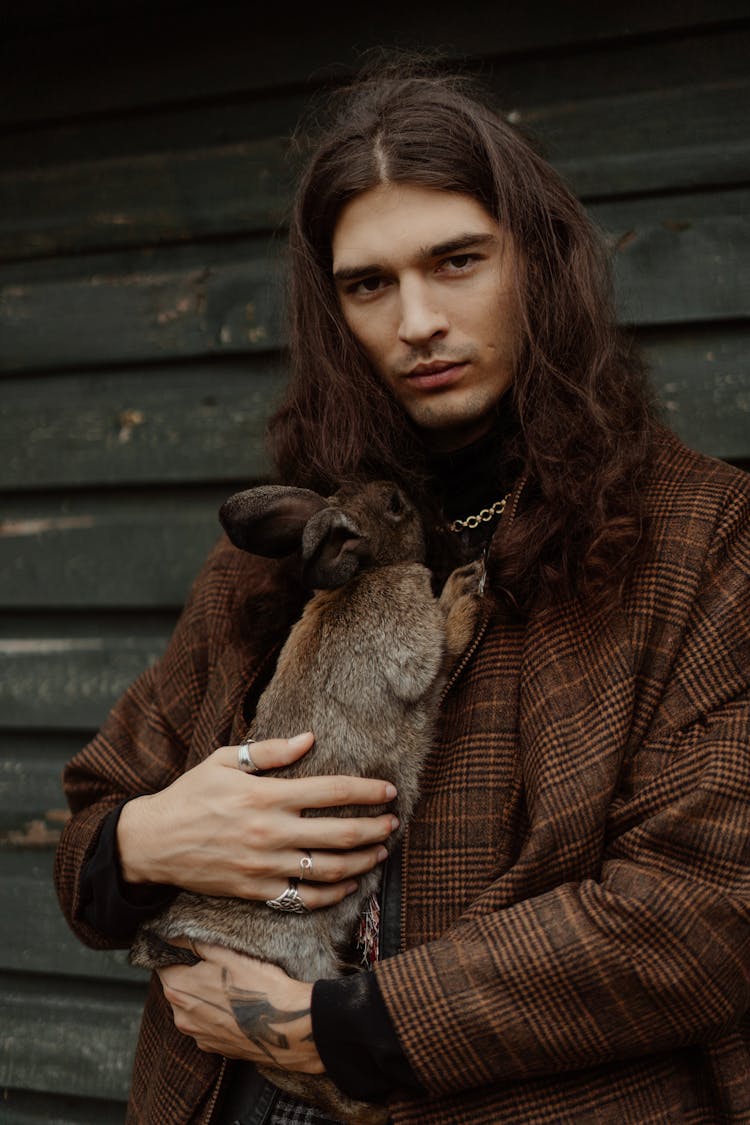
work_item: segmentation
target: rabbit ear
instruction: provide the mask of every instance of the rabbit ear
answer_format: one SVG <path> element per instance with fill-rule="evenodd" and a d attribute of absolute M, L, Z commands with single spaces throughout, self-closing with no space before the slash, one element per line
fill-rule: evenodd
<path fill-rule="evenodd" d="M 242 550 L 272 558 L 280 558 L 292 553 L 300 547 L 304 529 L 310 518 L 327 506 L 328 501 L 311 490 L 281 486 L 268 485 L 238 493 L 228 499 L 220 508 L 219 519 L 232 543 Z"/>
<path fill-rule="evenodd" d="M 303 580 L 311 589 L 332 589 L 343 585 L 359 571 L 371 558 L 366 538 L 351 515 L 336 507 L 327 507 L 310 519 L 304 530 L 302 540 Z"/>

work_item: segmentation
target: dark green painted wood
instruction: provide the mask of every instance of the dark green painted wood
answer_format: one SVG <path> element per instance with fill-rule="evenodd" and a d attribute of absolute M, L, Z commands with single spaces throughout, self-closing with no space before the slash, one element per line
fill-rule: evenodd
<path fill-rule="evenodd" d="M 143 1001 L 142 989 L 118 984 L 1 973 L 0 978 L 0 1085 L 44 1092 L 122 1100 L 127 1096 L 135 1040 Z"/>
<path fill-rule="evenodd" d="M 463 5 L 459 21 L 453 4 L 433 4 L 428 15 L 421 5 L 406 6 L 396 0 L 381 0 L 376 9 L 352 8 L 344 20 L 309 6 L 264 10 L 261 19 L 253 6 L 213 7 L 210 21 L 202 10 L 148 23 L 148 33 L 132 18 L 103 28 L 95 26 L 20 42 L 8 41 L 2 62 L 8 91 L 0 106 L 0 120 L 18 123 L 205 98 L 340 77 L 356 65 L 362 50 L 374 46 L 439 47 L 451 57 L 504 58 L 523 51 L 591 43 L 732 21 L 741 27 L 748 14 L 743 0 L 693 0 L 664 0 L 658 5 L 605 6 L 587 3 L 559 6 L 542 2 L 489 7 L 476 0 Z M 51 83 L 49 77 L 62 71 L 66 81 Z"/>
<path fill-rule="evenodd" d="M 119 154 L 41 167 L 37 164 L 0 176 L 0 258 L 24 258 L 177 241 L 220 234 L 245 234 L 274 228 L 287 213 L 292 166 L 285 157 L 286 145 L 281 138 L 221 141 L 185 149 L 129 154 L 125 137 Z M 750 83 L 723 78 L 720 83 L 628 94 L 620 83 L 616 95 L 524 108 L 523 90 L 513 91 L 510 116 L 537 135 L 546 152 L 577 193 L 585 197 L 743 182 L 750 178 L 750 145 L 746 125 L 750 109 Z"/>
<path fill-rule="evenodd" d="M 6 341 L 2 365 L 7 371 L 76 366 L 268 350 L 281 344 L 279 252 L 263 252 L 257 241 L 237 241 L 227 246 L 174 247 L 168 250 L 13 264 L 0 268 L 0 328 Z M 737 318 L 750 314 L 750 192 L 741 190 L 597 204 L 590 211 L 620 248 L 616 258 L 620 315 L 627 321 L 642 324 L 677 323 L 716 318 Z"/>
<path fill-rule="evenodd" d="M 750 51 L 750 22 L 743 28 L 687 28 L 683 33 L 640 42 L 635 49 L 630 40 L 608 40 L 555 53 L 503 57 L 501 61 L 479 64 L 482 84 L 506 112 L 530 108 L 544 112 L 561 104 L 570 105 L 574 115 L 588 104 L 631 95 L 678 91 L 688 96 L 694 88 L 747 82 L 747 58 Z M 178 106 L 153 105 L 146 116 L 140 112 L 118 114 L 115 119 L 99 115 L 69 119 L 51 125 L 0 133 L 0 169 L 8 175 L 22 170 L 43 172 L 67 163 L 104 166 L 114 158 L 186 154 L 260 142 L 276 143 L 291 134 L 309 102 L 305 92 L 287 93 L 278 88 L 260 100 L 244 95 L 215 104 L 210 101 Z"/>
<path fill-rule="evenodd" d="M 185 599 L 187 585 L 222 532 L 217 515 L 221 502 L 238 489 L 227 487 L 215 490 L 200 489 L 193 493 L 160 490 L 143 494 L 77 495 L 59 501 L 30 503 L 17 496 L 6 502 L 0 527 L 0 606 L 11 608 L 40 607 L 179 607 Z"/>
<path fill-rule="evenodd" d="M 35 1094 L 22 1091 L 4 1089 L 0 1095 L 1 1100 L 0 1107 L 4 1125 L 125 1125 L 125 1106 L 123 1102 L 108 1102 L 98 1099 L 87 1099 L 64 1097 L 58 1094 L 52 1096 Z"/>
<path fill-rule="evenodd" d="M 194 237 L 273 229 L 286 214 L 288 191 L 281 188 L 285 176 L 284 143 L 280 138 L 223 145 L 178 153 L 160 152 L 133 157 L 126 153 L 107 159 L 1 175 L 0 181 L 0 258 L 47 256 L 70 252 L 143 245 L 166 241 L 189 241 Z"/>
<path fill-rule="evenodd" d="M 20 851 L 9 850 L 6 844 L 0 850 L 0 972 L 39 973 L 54 976 L 131 982 L 141 987 L 148 981 L 148 972 L 128 965 L 126 950 L 92 950 L 86 947 L 73 935 L 63 917 L 56 896 L 52 880 L 53 853 L 52 848 Z"/>
<path fill-rule="evenodd" d="M 746 128 L 750 112 L 750 85 L 741 82 L 682 90 L 627 94 L 574 107 L 564 104 L 518 114 L 517 121 L 538 136 L 548 157 L 579 196 L 584 199 L 637 192 L 692 189 L 715 184 L 746 183 L 750 176 L 750 143 Z"/>
<path fill-rule="evenodd" d="M 743 28 L 687 29 L 682 33 L 639 43 L 636 50 L 628 40 L 610 40 L 550 54 L 511 57 L 478 65 L 483 84 L 502 109 L 517 110 L 527 106 L 543 110 L 560 103 L 570 104 L 574 111 L 581 105 L 615 97 L 679 90 L 688 95 L 696 86 L 743 83 L 747 77 L 747 55 L 750 48 L 750 23 Z M 243 95 L 219 104 L 199 102 L 174 108 L 156 105 L 147 113 L 118 114 L 115 120 L 99 115 L 62 121 L 50 126 L 0 133 L 0 168 L 4 171 L 46 169 L 66 163 L 93 162 L 105 164 L 111 158 L 194 152 L 285 137 L 291 133 L 308 103 L 306 94 L 276 91 L 259 101 Z"/>
<path fill-rule="evenodd" d="M 596 204 L 589 209 L 595 221 L 603 228 L 615 250 L 615 268 L 618 315 L 623 322 L 639 325 L 677 324 L 698 320 L 740 318 L 750 316 L 750 193 L 742 190 Z"/>
<path fill-rule="evenodd" d="M 44 620 L 8 617 L 0 620 L 0 712 L 4 728 L 75 730 L 99 726 L 113 703 L 139 674 L 160 656 L 173 626 L 165 621 L 159 626 L 149 618 L 138 618 L 131 613 L 118 620 L 102 615 L 64 619 L 57 625 Z"/>
<path fill-rule="evenodd" d="M 690 331 L 660 331 L 649 338 L 646 351 L 652 373 L 652 380 L 662 406 L 664 420 L 693 448 L 732 461 L 741 461 L 750 458 L 750 332 L 744 328 L 733 330 L 729 325 L 714 329 L 697 329 Z"/>
<path fill-rule="evenodd" d="M 266 351 L 280 342 L 279 254 L 269 255 L 266 240 L 247 240 L 219 246 L 176 247 L 158 252 L 144 251 L 108 256 L 8 265 L 0 269 L 0 330 L 5 340 L 0 368 L 21 370 L 37 367 L 62 367 L 95 363 Z"/>
<path fill-rule="evenodd" d="M 59 827 L 67 807 L 62 788 L 61 775 L 65 760 L 83 745 L 83 740 L 64 740 L 62 745 L 55 745 L 60 741 L 53 737 L 47 741 L 38 736 L 32 741 L 18 737 L 15 741 L 0 732 L 0 843 L 11 843 L 20 838 L 10 834 L 29 834 L 29 826 L 34 820 L 50 827 Z"/>
<path fill-rule="evenodd" d="M 247 357 L 194 365 L 156 369 L 133 369 L 85 374 L 9 378 L 0 384 L 0 489 L 23 489 L 85 484 L 210 481 L 257 478 L 268 474 L 270 468 L 263 445 L 263 430 L 286 381 L 280 365 L 262 357 Z M 0 520 L 5 512 L 0 502 Z"/>

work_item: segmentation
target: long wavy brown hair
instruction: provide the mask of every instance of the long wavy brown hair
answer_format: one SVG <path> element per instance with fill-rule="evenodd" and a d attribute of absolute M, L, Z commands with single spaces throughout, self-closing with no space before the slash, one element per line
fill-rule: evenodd
<path fill-rule="evenodd" d="M 607 253 L 583 207 L 526 136 L 468 90 L 465 80 L 398 65 L 369 75 L 330 97 L 330 113 L 300 181 L 290 225 L 289 268 L 290 381 L 285 399 L 270 423 L 269 442 L 281 479 L 327 493 L 344 480 L 365 474 L 398 480 L 434 516 L 423 445 L 418 432 L 375 373 L 343 320 L 332 278 L 332 235 L 342 207 L 352 198 L 384 182 L 413 184 L 473 196 L 511 236 L 518 253 L 517 285 L 521 335 L 516 374 L 502 407 L 514 411 L 516 423 L 497 457 L 514 466 L 525 485 L 517 513 L 502 530 L 492 554 L 492 583 L 505 605 L 520 615 L 587 590 L 612 601 L 637 554 L 642 535 L 641 481 L 649 459 L 655 424 L 642 359 L 615 323 Z M 439 566 L 437 539 L 432 544 L 432 564 Z"/>

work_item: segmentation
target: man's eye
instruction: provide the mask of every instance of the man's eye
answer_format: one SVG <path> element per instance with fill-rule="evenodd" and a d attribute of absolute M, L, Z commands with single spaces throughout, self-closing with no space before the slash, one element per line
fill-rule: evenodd
<path fill-rule="evenodd" d="M 348 291 L 354 294 L 365 295 L 377 292 L 382 287 L 382 279 L 374 276 L 373 277 L 365 278 L 353 283 L 350 287 Z"/>
<path fill-rule="evenodd" d="M 475 260 L 475 256 L 468 254 L 464 254 L 460 255 L 456 255 L 446 259 L 444 265 L 447 265 L 456 270 L 462 270 Z"/>

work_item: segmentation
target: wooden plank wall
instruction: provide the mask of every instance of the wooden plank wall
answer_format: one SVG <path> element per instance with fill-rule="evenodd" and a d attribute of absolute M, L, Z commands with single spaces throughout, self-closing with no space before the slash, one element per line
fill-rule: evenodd
<path fill-rule="evenodd" d="M 256 21 L 245 6 L 206 7 L 187 2 L 82 4 L 74 18 L 50 0 L 15 7 L 6 30 L 0 122 L 0 449 L 0 1089 L 0 1119 L 17 1124 L 121 1122 L 144 979 L 118 954 L 92 954 L 73 941 L 59 915 L 50 882 L 52 846 L 64 812 L 59 777 L 62 764 L 93 732 L 118 694 L 161 650 L 190 581 L 218 530 L 215 513 L 222 497 L 268 470 L 261 443 L 264 421 L 283 381 L 278 285 L 290 170 L 285 160 L 293 124 L 315 86 L 344 78 L 360 49 L 379 43 L 438 46 L 480 69 L 513 119 L 531 128 L 608 233 L 616 254 L 620 314 L 644 340 L 667 418 L 692 445 L 742 464 L 750 459 L 750 335 L 748 73 L 750 25 L 745 4 L 730 0 L 628 5 L 511 3 L 497 7 L 466 0 L 460 26 L 448 5 L 386 3 L 368 20 L 353 5 L 350 22 L 321 19 L 318 8 Z"/>

